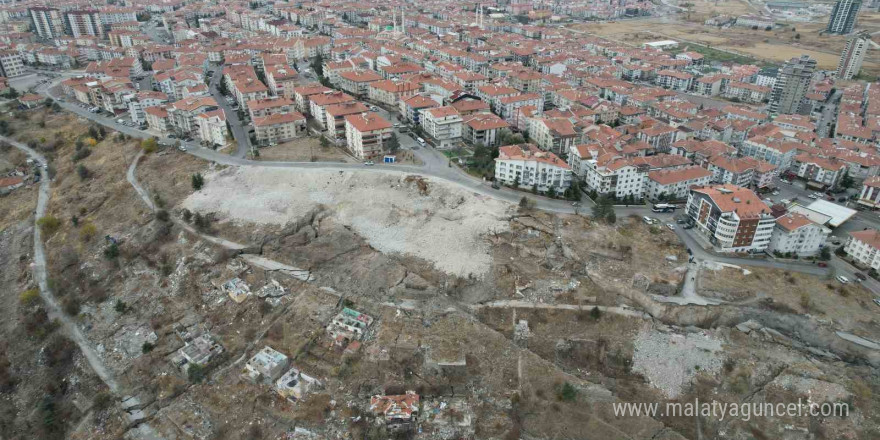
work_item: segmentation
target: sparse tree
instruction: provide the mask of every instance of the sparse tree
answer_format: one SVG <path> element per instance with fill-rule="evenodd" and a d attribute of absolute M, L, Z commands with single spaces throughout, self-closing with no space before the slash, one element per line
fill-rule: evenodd
<path fill-rule="evenodd" d="M 81 180 L 85 180 L 91 177 L 91 172 L 85 165 L 81 164 L 77 166 L 77 173 Z"/>
<path fill-rule="evenodd" d="M 387 147 L 388 152 L 392 153 L 393 154 L 395 153 L 399 150 L 400 146 L 400 142 L 396 134 L 397 133 L 392 133 L 392 134 L 388 141 L 386 145 Z"/>
<path fill-rule="evenodd" d="M 197 191 L 201 189 L 202 188 L 204 184 L 204 180 L 203 176 L 199 173 L 196 173 L 192 175 L 191 182 L 193 189 Z"/>

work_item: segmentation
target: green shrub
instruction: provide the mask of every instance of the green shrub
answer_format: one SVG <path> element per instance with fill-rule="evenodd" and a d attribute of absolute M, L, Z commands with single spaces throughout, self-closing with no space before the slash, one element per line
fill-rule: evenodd
<path fill-rule="evenodd" d="M 57 218 L 53 216 L 49 215 L 41 218 L 37 221 L 37 224 L 40 228 L 42 232 L 48 236 L 54 234 L 58 229 L 61 225 L 61 221 Z"/>
<path fill-rule="evenodd" d="M 39 298 L 39 291 L 36 289 L 28 289 L 20 294 L 19 299 L 21 304 L 25 306 L 30 306 L 37 302 Z"/>

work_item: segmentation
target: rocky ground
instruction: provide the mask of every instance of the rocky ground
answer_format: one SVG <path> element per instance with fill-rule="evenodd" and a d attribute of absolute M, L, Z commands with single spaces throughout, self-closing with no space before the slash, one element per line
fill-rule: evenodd
<path fill-rule="evenodd" d="M 858 292 L 823 292 L 824 281 L 764 272 L 758 282 L 733 282 L 743 302 L 708 307 L 656 304 L 651 294 L 674 295 L 682 282 L 686 253 L 669 230 L 646 226 L 637 218 L 622 218 L 613 226 L 576 216 L 559 216 L 484 200 L 462 190 L 420 178 L 378 173 L 318 173 L 215 168 L 169 151 L 147 155 L 136 172 L 161 212 L 151 212 L 125 180 L 126 158 L 132 159 L 137 145 L 109 135 L 92 145 L 90 156 L 74 161 L 76 139 L 90 134 L 81 126 L 49 151 L 58 172 L 49 211 L 62 221 L 46 236 L 52 280 L 67 313 L 73 315 L 123 387 L 140 399 L 153 427 L 168 439 L 310 438 L 388 438 L 391 434 L 368 412 L 371 394 L 419 391 L 423 406 L 420 438 L 609 438 L 632 439 L 875 438 L 877 434 L 878 357 L 833 335 L 839 325 L 870 328 L 872 320 L 857 314 L 849 321 L 818 314 L 815 309 L 834 301 L 860 301 Z M 0 392 L 3 421 L 18 438 L 43 438 L 47 419 L 62 420 L 48 438 L 118 438 L 125 429 L 115 405 L 107 404 L 91 371 L 39 315 L 39 302 L 22 301 L 20 294 L 30 288 L 28 222 L 19 222 L 0 231 L 5 337 L 9 377 L 38 372 Z M 614 402 L 687 402 L 696 398 L 735 402 L 789 402 L 801 398 L 850 404 L 849 417 L 766 417 L 751 420 L 661 416 L 624 417 L 613 413 Z M 296 403 L 280 398 L 270 387 L 244 381 L 240 374 L 245 361 L 265 345 L 289 355 L 294 365 L 324 384 Z M 187 377 L 169 362 L 183 342 L 180 335 L 193 332 L 212 334 L 225 350 L 208 365 L 203 377 Z M 332 345 L 324 327 L 344 305 L 375 317 L 359 351 L 347 354 Z M 764 290 L 779 283 L 807 291 L 813 308 L 805 315 L 793 293 L 768 302 Z M 172 218 L 244 245 L 243 256 L 186 230 Z M 309 270 L 310 282 L 252 262 L 256 256 Z M 251 292 L 234 301 L 222 286 L 237 277 Z M 207 176 L 205 188 L 194 193 L 190 179 L 196 172 Z M 703 279 L 704 294 L 724 288 L 722 281 Z M 37 402 L 38 389 L 51 389 L 52 402 Z M 85 164 L 93 174 L 78 177 L 77 165 Z"/>

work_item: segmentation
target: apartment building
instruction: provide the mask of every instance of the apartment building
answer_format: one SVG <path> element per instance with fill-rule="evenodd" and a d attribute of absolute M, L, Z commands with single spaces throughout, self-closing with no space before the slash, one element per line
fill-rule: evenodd
<path fill-rule="evenodd" d="M 21 56 L 17 51 L 11 50 L 2 50 L 0 53 L 0 76 L 10 78 L 20 76 L 25 74 L 25 66 Z"/>
<path fill-rule="evenodd" d="M 500 140 L 498 135 L 499 131 L 509 127 L 508 123 L 496 115 L 489 113 L 474 113 L 463 117 L 463 127 L 462 136 L 463 140 L 473 146 L 480 144 L 490 147 L 498 146 Z"/>
<path fill-rule="evenodd" d="M 768 99 L 772 90 L 770 87 L 762 86 L 755 84 L 747 83 L 736 81 L 732 81 L 728 83 L 722 96 L 731 99 L 737 99 L 743 102 L 754 104 L 759 104 Z"/>
<path fill-rule="evenodd" d="M 311 115 L 320 126 L 325 129 L 327 128 L 326 119 L 326 112 L 325 110 L 327 106 L 340 104 L 357 100 L 352 96 L 344 92 L 331 90 L 326 92 L 315 94 L 309 96 L 309 107 Z"/>
<path fill-rule="evenodd" d="M 382 80 L 383 78 L 378 74 L 372 71 L 364 70 L 362 71 L 347 71 L 339 73 L 339 87 L 343 90 L 357 97 L 367 97 L 370 83 Z"/>
<path fill-rule="evenodd" d="M 369 100 L 390 106 L 398 107 L 401 100 L 415 95 L 419 93 L 420 88 L 418 84 L 406 81 L 386 80 L 369 82 L 367 96 Z"/>
<path fill-rule="evenodd" d="M 832 158 L 828 158 L 806 153 L 795 156 L 791 169 L 797 176 L 806 180 L 815 187 L 826 188 L 837 188 L 847 169 L 845 163 Z"/>
<path fill-rule="evenodd" d="M 136 93 L 127 95 L 124 99 L 128 104 L 128 109 L 131 120 L 137 124 L 141 124 L 145 122 L 145 109 L 151 107 L 168 104 L 168 97 L 166 93 L 155 91 L 140 91 Z"/>
<path fill-rule="evenodd" d="M 700 166 L 694 165 L 676 169 L 660 170 L 647 173 L 644 188 L 644 197 L 653 200 L 685 200 L 688 196 L 690 188 L 694 186 L 704 186 L 710 183 L 712 176 L 712 172 Z"/>
<path fill-rule="evenodd" d="M 880 239 L 880 233 L 874 228 L 850 233 L 850 237 L 847 242 L 844 248 L 845 252 L 856 262 L 861 265 L 876 270 L 880 270 Z"/>
<path fill-rule="evenodd" d="M 345 117 L 346 129 L 346 140 L 349 150 L 357 157 L 362 160 L 371 160 L 378 159 L 384 155 L 388 139 L 393 135 L 392 124 L 374 112 L 365 112 L 361 114 L 349 115 Z"/>
<path fill-rule="evenodd" d="M 361 114 L 369 112 L 369 108 L 361 102 L 357 101 L 351 101 L 340 104 L 330 105 L 326 106 L 324 119 L 327 124 L 327 130 L 330 137 L 339 141 L 344 141 L 346 138 L 346 128 L 345 117 L 350 115 Z"/>
<path fill-rule="evenodd" d="M 567 154 L 571 147 L 575 145 L 579 135 L 571 121 L 567 118 L 549 118 L 545 117 L 532 119 L 529 132 L 529 137 L 543 150 L 552 152 L 558 156 L 562 156 Z"/>
<path fill-rule="evenodd" d="M 702 234 L 717 250 L 724 252 L 761 252 L 768 248 L 776 222 L 767 205 L 751 190 L 729 184 L 691 188 L 686 207 L 686 213 L 696 224 L 695 230 Z"/>
<path fill-rule="evenodd" d="M 740 155 L 751 157 L 765 161 L 782 169 L 789 169 L 792 165 L 794 158 L 798 151 L 797 148 L 799 144 L 791 142 L 783 142 L 762 136 L 756 136 L 748 139 L 743 142 L 738 151 Z"/>
<path fill-rule="evenodd" d="M 277 113 L 254 118 L 253 122 L 257 144 L 263 146 L 269 146 L 289 141 L 304 135 L 307 131 L 306 118 L 300 112 L 292 112 L 288 113 Z"/>
<path fill-rule="evenodd" d="M 693 75 L 683 72 L 672 70 L 662 70 L 656 73 L 655 84 L 663 88 L 685 92 L 691 89 L 694 79 Z"/>
<path fill-rule="evenodd" d="M 422 114 L 425 110 L 441 106 L 438 102 L 426 96 L 420 95 L 415 95 L 410 97 L 401 99 L 400 104 L 400 110 L 401 114 L 406 120 L 416 124 L 421 125 Z"/>
<path fill-rule="evenodd" d="M 210 146 L 224 146 L 226 143 L 227 125 L 225 113 L 222 109 L 218 109 L 200 114 L 196 117 L 196 122 L 198 126 L 198 138 L 204 143 Z"/>
<path fill-rule="evenodd" d="M 525 107 L 533 107 L 539 110 L 543 109 L 544 104 L 543 95 L 534 93 L 526 93 L 499 99 L 496 113 L 508 122 L 512 124 L 516 124 L 517 115 L 519 110 Z"/>
<path fill-rule="evenodd" d="M 579 147 L 571 149 L 572 153 L 568 159 L 573 162 L 577 161 L 576 167 L 587 188 L 604 195 L 608 195 L 621 199 L 628 196 L 638 199 L 644 198 L 646 174 L 653 171 L 683 168 L 691 164 L 690 160 L 681 156 L 662 154 L 644 157 L 628 157 L 613 153 L 604 153 L 593 159 L 583 152 Z"/>
<path fill-rule="evenodd" d="M 505 185 L 532 188 L 536 187 L 539 192 L 546 192 L 551 189 L 557 194 L 561 194 L 571 186 L 572 175 L 569 165 L 553 153 L 542 150 L 534 144 L 522 144 L 499 147 L 499 156 L 495 159 L 495 179 Z"/>
<path fill-rule="evenodd" d="M 259 99 L 250 101 L 248 105 L 248 111 L 250 118 L 261 117 L 279 113 L 288 113 L 295 110 L 295 103 L 291 99 L 283 97 L 269 97 L 271 98 Z"/>
<path fill-rule="evenodd" d="M 790 253 L 802 257 L 817 255 L 825 242 L 831 230 L 812 221 L 801 213 L 789 213 L 776 219 L 776 223 L 768 250 L 772 252 L 778 252 L 784 254 Z"/>
<path fill-rule="evenodd" d="M 857 203 L 866 207 L 875 209 L 880 207 L 880 177 L 875 176 L 866 179 L 863 181 L 861 191 L 860 191 Z"/>
<path fill-rule="evenodd" d="M 194 97 L 180 100 L 173 103 L 168 106 L 168 116 L 171 128 L 178 134 L 184 136 L 196 136 L 198 128 L 196 121 L 196 116 L 200 114 L 219 109 L 217 102 L 211 97 Z"/>
<path fill-rule="evenodd" d="M 41 7 L 32 7 L 28 9 L 33 28 L 41 39 L 54 39 L 63 36 L 65 29 L 64 20 L 62 14 L 58 9 L 39 6 Z"/>
<path fill-rule="evenodd" d="M 163 106 L 156 106 L 152 107 L 144 108 L 144 117 L 149 129 L 154 133 L 164 136 L 169 132 L 171 125 L 167 108 Z"/>
<path fill-rule="evenodd" d="M 71 35 L 75 38 L 79 38 L 83 36 L 93 36 L 103 39 L 105 36 L 105 30 L 100 18 L 100 13 L 95 10 L 75 10 L 73 11 L 68 11 L 64 14 L 67 27 Z"/>
<path fill-rule="evenodd" d="M 451 106 L 431 108 L 423 112 L 421 120 L 421 125 L 425 133 L 431 140 L 435 147 L 442 149 L 451 148 L 455 146 L 460 142 L 462 134 L 462 119 L 458 112 Z"/>
<path fill-rule="evenodd" d="M 273 96 L 285 97 L 291 100 L 294 96 L 294 91 L 298 77 L 296 70 L 290 67 L 282 65 L 272 65 L 266 67 L 265 74 L 267 85 Z"/>
<path fill-rule="evenodd" d="M 310 104 L 310 96 L 332 92 L 332 89 L 316 83 L 314 84 L 304 86 L 293 89 L 293 93 L 296 106 L 296 110 L 302 113 L 311 113 Z"/>

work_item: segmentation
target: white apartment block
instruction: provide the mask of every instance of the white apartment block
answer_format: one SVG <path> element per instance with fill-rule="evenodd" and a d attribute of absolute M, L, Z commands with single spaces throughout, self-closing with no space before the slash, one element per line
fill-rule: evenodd
<path fill-rule="evenodd" d="M 226 145 L 226 137 L 227 129 L 225 113 L 222 109 L 215 110 L 200 114 L 196 118 L 196 122 L 198 126 L 198 138 L 209 145 L 222 146 Z"/>
<path fill-rule="evenodd" d="M 644 196 L 651 200 L 658 200 L 662 196 L 667 200 L 683 200 L 687 198 L 691 187 L 708 185 L 712 177 L 712 173 L 708 170 L 699 166 L 695 165 L 677 169 L 653 171 L 647 174 L 647 178 L 645 182 Z"/>
<path fill-rule="evenodd" d="M 523 144 L 500 147 L 499 155 L 495 160 L 495 178 L 503 184 L 512 186 L 516 185 L 526 188 L 537 187 L 538 191 L 545 192 L 551 188 L 559 195 L 571 186 L 572 177 L 570 167 L 562 160 L 552 153 L 544 151 L 532 144 Z"/>
<path fill-rule="evenodd" d="M 824 244 L 831 230 L 812 221 L 801 213 L 790 213 L 776 219 L 776 223 L 768 250 L 784 254 L 791 253 L 803 257 L 816 255 Z"/>
<path fill-rule="evenodd" d="M 0 75 L 8 78 L 20 76 L 25 74 L 24 63 L 21 56 L 17 51 L 9 50 L 0 51 Z"/>
<path fill-rule="evenodd" d="M 425 132 L 435 142 L 435 147 L 443 149 L 455 147 L 460 141 L 462 134 L 462 119 L 457 110 L 449 106 L 428 109 L 422 113 L 421 125 Z"/>
<path fill-rule="evenodd" d="M 856 262 L 862 265 L 876 270 L 880 270 L 880 252 L 877 251 L 880 249 L 880 232 L 874 229 L 867 229 L 869 230 L 858 231 L 850 233 L 850 237 L 844 248 L 847 254 Z"/>

